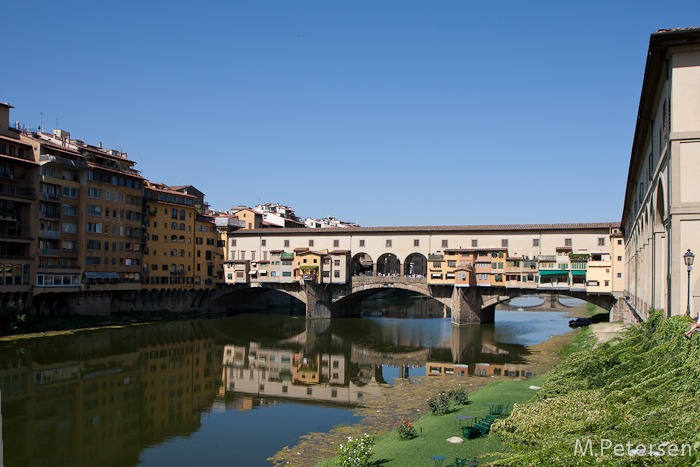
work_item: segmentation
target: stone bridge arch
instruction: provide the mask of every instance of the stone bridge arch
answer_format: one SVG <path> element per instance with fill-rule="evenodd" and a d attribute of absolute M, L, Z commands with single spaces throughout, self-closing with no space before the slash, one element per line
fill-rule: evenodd
<path fill-rule="evenodd" d="M 228 285 L 217 289 L 209 294 L 203 294 L 200 300 L 206 303 L 210 309 L 218 311 L 240 311 L 244 310 L 257 311 L 287 307 L 302 313 L 308 298 L 306 288 L 298 283 L 272 283 L 270 284 L 257 284 L 252 287 L 248 284 Z"/>

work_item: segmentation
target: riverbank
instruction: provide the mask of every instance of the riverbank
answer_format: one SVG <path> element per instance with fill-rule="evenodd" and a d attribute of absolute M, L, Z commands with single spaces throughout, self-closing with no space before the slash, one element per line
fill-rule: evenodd
<path fill-rule="evenodd" d="M 527 388 L 540 385 L 546 373 L 556 364 L 563 360 L 561 355 L 564 348 L 572 345 L 572 337 L 588 333 L 586 329 L 552 337 L 547 341 L 527 347 L 530 352 L 528 360 L 537 376 L 533 378 L 484 377 L 472 375 L 464 377 L 444 376 L 425 376 L 399 380 L 392 386 L 386 386 L 379 397 L 366 397 L 365 406 L 355 409 L 355 415 L 361 418 L 357 425 L 339 427 L 328 433 L 312 433 L 305 435 L 297 445 L 285 448 L 269 459 L 276 466 L 288 465 L 293 467 L 334 466 L 332 461 L 321 460 L 334 458 L 336 446 L 346 441 L 348 436 L 357 437 L 365 433 L 376 433 L 380 436 L 374 461 L 381 459 L 383 466 L 411 466 L 414 459 L 419 466 L 428 465 L 430 455 L 465 454 L 458 457 L 481 456 L 486 452 L 497 452 L 503 449 L 496 437 L 481 438 L 456 445 L 447 442 L 446 438 L 463 435 L 455 423 L 454 414 L 439 416 L 431 416 L 425 399 L 460 385 L 466 387 L 470 394 L 470 404 L 458 407 L 457 415 L 485 416 L 488 412 L 486 402 L 521 404 L 530 401 L 537 393 Z M 423 437 L 394 446 L 398 436 L 392 430 L 395 423 L 404 420 L 415 421 L 416 428 L 423 428 Z"/>

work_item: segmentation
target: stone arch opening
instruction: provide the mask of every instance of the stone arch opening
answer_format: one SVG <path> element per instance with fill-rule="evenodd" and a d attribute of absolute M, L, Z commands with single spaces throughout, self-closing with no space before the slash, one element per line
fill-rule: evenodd
<path fill-rule="evenodd" d="M 658 185 L 656 199 L 656 206 L 655 225 L 659 226 L 663 225 L 665 214 L 665 205 L 663 187 L 661 181 Z"/>
<path fill-rule="evenodd" d="M 408 255 L 404 261 L 404 269 L 403 274 L 407 276 L 423 277 L 427 277 L 427 266 L 428 262 L 426 257 L 420 253 L 413 253 Z"/>
<path fill-rule="evenodd" d="M 395 254 L 391 253 L 385 253 L 378 258 L 377 263 L 377 276 L 398 276 L 402 274 L 401 267 L 401 263 L 399 259 Z"/>
<path fill-rule="evenodd" d="M 306 315 L 306 306 L 300 299 L 286 291 L 261 287 L 253 287 L 251 288 L 243 288 L 237 289 L 220 296 L 214 300 L 213 305 L 217 308 L 235 313 L 240 312 L 247 312 L 273 314 L 300 315 Z"/>
<path fill-rule="evenodd" d="M 351 261 L 350 267 L 350 271 L 352 276 L 372 276 L 374 268 L 374 263 L 370 255 L 366 253 L 359 253 L 354 255 Z"/>

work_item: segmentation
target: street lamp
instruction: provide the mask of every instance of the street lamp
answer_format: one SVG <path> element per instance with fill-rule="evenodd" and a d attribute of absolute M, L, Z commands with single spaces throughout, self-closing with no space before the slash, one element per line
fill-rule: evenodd
<path fill-rule="evenodd" d="M 686 315 L 690 317 L 690 274 L 692 270 L 692 266 L 694 259 L 694 255 L 689 248 L 686 253 L 683 255 L 684 261 L 687 267 L 688 275 L 688 283 L 687 304 Z"/>

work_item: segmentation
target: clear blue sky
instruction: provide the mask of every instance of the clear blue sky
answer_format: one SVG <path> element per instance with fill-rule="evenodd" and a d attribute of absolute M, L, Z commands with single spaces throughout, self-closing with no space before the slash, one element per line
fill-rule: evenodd
<path fill-rule="evenodd" d="M 290 205 L 301 217 L 333 216 L 365 226 L 539 223 L 619 221 L 649 37 L 656 29 L 699 26 L 700 1 L 479 2 L 473 1 L 321 1 L 177 2 L 127 0 L 115 2 L 10 2 L 3 5 L 3 71 L 0 75 L 0 100 L 12 104 L 11 120 L 35 127 L 43 122 L 48 131 L 57 126 L 88 142 L 126 151 L 147 179 L 172 185 L 192 184 L 204 192 L 213 208 L 274 202 Z"/>

